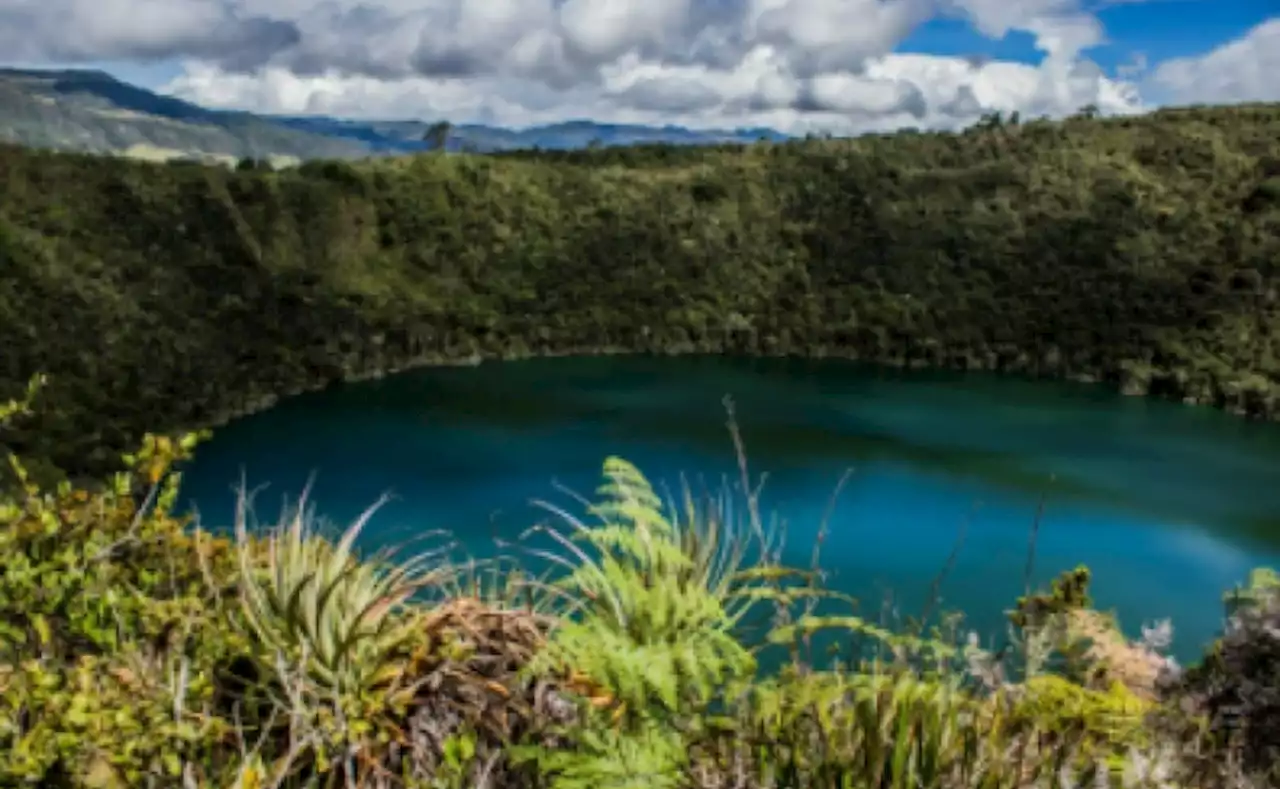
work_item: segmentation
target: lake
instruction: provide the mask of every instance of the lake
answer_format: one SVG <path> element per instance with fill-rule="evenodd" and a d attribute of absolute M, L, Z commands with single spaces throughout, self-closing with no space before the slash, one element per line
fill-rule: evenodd
<path fill-rule="evenodd" d="M 713 484 L 737 471 L 722 398 L 732 396 L 753 473 L 768 472 L 762 505 L 786 521 L 787 559 L 805 567 L 840 477 L 852 469 L 828 522 L 820 559 L 832 585 L 861 598 L 864 612 L 878 610 L 890 591 L 902 614 L 917 614 L 964 527 L 965 539 L 942 588 L 943 607 L 962 610 L 984 639 L 1003 633 L 1002 614 L 1022 590 L 1030 530 L 1042 505 L 1034 568 L 1037 582 L 1084 562 L 1093 569 L 1096 604 L 1117 611 L 1131 635 L 1143 621 L 1173 617 L 1175 656 L 1194 658 L 1221 625 L 1220 595 L 1257 565 L 1280 565 L 1280 425 L 1249 422 L 1205 408 L 1119 395 L 1103 387 L 970 373 L 898 371 L 843 362 L 769 359 L 607 357 L 535 360 L 420 370 L 300 396 L 219 429 L 185 472 L 182 495 L 212 529 L 229 524 L 241 474 L 251 486 L 270 483 L 257 497 L 258 514 L 267 521 L 316 474 L 313 499 L 324 516 L 347 522 L 386 491 L 396 496 L 372 521 L 361 544 L 376 548 L 430 529 L 449 529 L 476 555 L 493 554 L 493 536 L 511 538 L 547 515 L 529 504 L 534 497 L 573 505 L 556 483 L 588 496 L 598 486 L 602 460 L 614 454 L 636 463 L 655 484 L 701 475 Z"/>

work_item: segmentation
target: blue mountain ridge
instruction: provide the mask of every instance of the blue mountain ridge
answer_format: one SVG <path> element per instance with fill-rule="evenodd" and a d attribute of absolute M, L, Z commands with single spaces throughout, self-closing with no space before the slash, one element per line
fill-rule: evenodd
<path fill-rule="evenodd" d="M 449 119 L 360 120 L 314 115 L 275 115 L 209 108 L 127 83 L 103 71 L 75 69 L 0 69 L 0 140 L 41 147 L 110 152 L 145 144 L 195 155 L 242 156 L 353 157 L 410 153 L 429 149 L 423 135 L 435 122 Z M 445 149 L 487 152 L 527 148 L 572 149 L 594 145 L 624 145 L 648 143 L 701 144 L 786 140 L 789 136 L 768 128 L 696 130 L 674 125 L 654 126 L 571 121 L 519 129 L 463 123 L 451 126 Z"/>
<path fill-rule="evenodd" d="M 767 128 L 756 128 L 697 130 L 675 125 L 655 126 L 601 123 L 585 120 L 571 120 L 559 123 L 518 129 L 477 124 L 458 124 L 451 127 L 446 148 L 450 150 L 474 149 L 480 151 L 490 151 L 535 148 L 554 149 L 570 149 L 586 147 L 594 143 L 605 145 L 627 145 L 648 143 L 707 144 L 732 142 L 781 141 L 789 136 Z M 259 115 L 296 130 L 358 141 L 377 153 L 405 153 L 424 150 L 429 146 L 421 139 L 432 123 L 412 120 L 390 121 L 365 121 L 316 116 Z"/>

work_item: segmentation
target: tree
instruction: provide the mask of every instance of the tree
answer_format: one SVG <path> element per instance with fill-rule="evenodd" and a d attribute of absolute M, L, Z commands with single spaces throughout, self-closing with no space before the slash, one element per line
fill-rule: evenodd
<path fill-rule="evenodd" d="M 436 151 L 444 151 L 448 140 L 452 130 L 452 124 L 447 121 L 443 120 L 431 124 L 424 133 L 423 137 L 423 141 L 427 143 L 429 149 Z"/>
<path fill-rule="evenodd" d="M 1006 124 L 1002 111 L 995 111 L 982 114 L 975 124 L 973 128 L 984 131 L 989 130 L 1000 129 Z"/>

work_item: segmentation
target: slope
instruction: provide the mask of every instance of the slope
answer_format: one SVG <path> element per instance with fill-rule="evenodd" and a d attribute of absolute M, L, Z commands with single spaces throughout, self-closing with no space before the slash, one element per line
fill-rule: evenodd
<path fill-rule="evenodd" d="M 566 152 L 379 158 L 360 163 L 314 162 L 280 172 L 241 172 L 0 147 L 0 397 L 16 394 L 33 372 L 54 376 L 40 413 L 4 436 L 7 444 L 73 472 L 99 473 L 143 431 L 207 425 L 312 387 L 420 364 L 549 353 L 604 351 L 836 355 L 898 365 L 966 367 L 1105 381 L 1135 394 L 1151 393 L 1264 417 L 1280 414 L 1280 312 L 1276 290 L 1280 251 L 1280 105 L 1166 110 L 1146 117 L 997 126 L 955 134 L 916 134 L 708 148 L 653 146 Z"/>

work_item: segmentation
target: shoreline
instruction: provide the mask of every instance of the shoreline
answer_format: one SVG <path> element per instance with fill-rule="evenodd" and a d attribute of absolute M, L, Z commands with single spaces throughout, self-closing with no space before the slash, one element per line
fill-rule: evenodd
<path fill-rule="evenodd" d="M 283 400 L 337 386 L 382 379 L 402 373 L 429 368 L 474 367 L 486 364 L 545 359 L 586 358 L 613 356 L 671 357 L 701 355 L 745 359 L 760 358 L 806 360 L 833 360 L 858 363 L 890 370 L 928 370 L 1016 375 L 1032 380 L 1065 382 L 1104 387 L 1124 397 L 1152 398 L 1194 407 L 1211 408 L 1246 420 L 1267 422 L 1280 421 L 1280 411 L 1250 411 L 1242 407 L 1190 395 L 1170 396 L 1154 391 L 1151 382 L 1124 376 L 1122 371 L 1097 373 L 1077 372 L 1057 373 L 1029 363 L 1001 366 L 915 363 L 885 358 L 872 358 L 860 355 L 855 351 L 840 351 L 822 347 L 810 352 L 770 352 L 734 353 L 715 346 L 681 348 L 662 351 L 628 349 L 620 346 L 590 346 L 578 348 L 499 354 L 472 353 L 461 357 L 438 354 L 426 355 L 403 363 L 375 367 L 258 398 L 246 406 L 224 410 L 202 427 L 189 429 L 212 429 L 224 426 L 236 420 L 269 410 Z"/>

